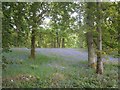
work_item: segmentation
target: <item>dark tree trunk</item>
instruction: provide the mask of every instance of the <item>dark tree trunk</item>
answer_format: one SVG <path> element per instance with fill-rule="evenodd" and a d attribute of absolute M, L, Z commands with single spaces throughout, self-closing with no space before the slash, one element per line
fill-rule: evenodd
<path fill-rule="evenodd" d="M 58 32 L 56 32 L 56 40 L 57 48 L 59 48 L 59 41 Z"/>
<path fill-rule="evenodd" d="M 61 46 L 61 37 L 59 37 L 58 45 L 60 49 Z"/>
<path fill-rule="evenodd" d="M 56 48 L 56 38 L 54 38 L 54 42 L 53 47 Z"/>
<path fill-rule="evenodd" d="M 32 32 L 31 36 L 32 34 L 31 39 L 31 58 L 34 59 L 35 59 L 35 30 L 33 28 Z"/>
<path fill-rule="evenodd" d="M 65 48 L 65 38 L 62 38 L 62 48 Z"/>
<path fill-rule="evenodd" d="M 101 21 L 100 10 L 100 4 L 101 3 L 97 2 L 97 12 L 98 10 L 97 19 L 98 17 L 97 26 L 97 34 L 98 32 L 97 41 L 97 66 L 96 73 L 99 74 L 103 74 L 103 67 L 102 56 L 102 52 L 101 54 L 102 50 L 102 33 L 101 26 L 100 27 L 101 23 L 100 19 Z"/>

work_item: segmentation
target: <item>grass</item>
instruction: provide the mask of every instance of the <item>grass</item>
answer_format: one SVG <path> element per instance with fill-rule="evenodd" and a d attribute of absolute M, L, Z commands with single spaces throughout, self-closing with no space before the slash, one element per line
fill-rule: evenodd
<path fill-rule="evenodd" d="M 29 51 L 23 51 L 15 50 L 12 52 L 7 54 L 3 54 L 6 56 L 8 64 L 5 65 L 7 65 L 5 69 L 3 69 L 2 78 L 3 76 L 3 80 L 2 84 L 4 89 L 4 87 L 17 88 L 56 88 L 54 87 L 63 88 L 77 88 L 75 87 L 84 88 L 82 87 L 91 88 L 117 88 L 118 86 L 118 64 L 108 63 L 107 62 L 104 66 L 104 74 L 100 76 L 99 77 L 96 73 L 95 75 L 95 70 L 87 67 L 87 61 L 67 61 L 62 58 L 64 57 L 55 56 L 51 56 L 51 57 L 44 55 L 40 53 L 36 55 L 36 59 L 34 60 L 28 58 L 29 54 Z M 12 63 L 9 62 L 12 61 Z"/>

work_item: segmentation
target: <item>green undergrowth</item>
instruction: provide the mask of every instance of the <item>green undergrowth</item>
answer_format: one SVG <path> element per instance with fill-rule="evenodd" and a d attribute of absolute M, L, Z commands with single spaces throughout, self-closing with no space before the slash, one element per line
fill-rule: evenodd
<path fill-rule="evenodd" d="M 29 54 L 25 52 L 21 52 L 16 53 L 17 52 L 13 52 L 11 53 L 13 54 L 7 56 L 10 57 L 10 59 L 11 60 L 7 59 L 6 62 L 6 67 L 7 68 L 3 69 L 2 75 L 3 77 L 3 81 L 2 83 L 3 87 L 18 88 L 85 88 L 117 88 L 118 86 L 118 70 L 119 64 L 109 63 L 104 64 L 104 71 L 103 75 L 98 75 L 96 74 L 94 69 L 88 68 L 87 63 L 87 61 L 67 61 L 62 58 L 64 57 L 52 56 L 51 57 L 41 54 L 37 54 L 36 59 L 34 60 L 29 58 L 23 59 L 18 59 L 13 61 L 11 58 L 13 58 L 14 55 L 19 56 L 18 55 L 18 53 L 20 54 L 20 53 L 24 54 L 25 53 L 29 55 Z M 13 55 L 13 56 L 11 57 L 10 56 L 12 55 Z"/>

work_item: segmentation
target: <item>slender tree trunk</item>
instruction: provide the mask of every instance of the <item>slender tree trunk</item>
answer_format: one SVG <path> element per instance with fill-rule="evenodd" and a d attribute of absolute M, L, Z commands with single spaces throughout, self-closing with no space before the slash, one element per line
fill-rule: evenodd
<path fill-rule="evenodd" d="M 59 48 L 59 41 L 58 32 L 56 32 L 56 40 L 57 48 Z"/>
<path fill-rule="evenodd" d="M 90 31 L 88 32 L 87 33 L 87 38 L 88 52 L 88 66 L 96 69 L 95 58 L 95 53 L 93 43 L 93 36 L 91 31 Z"/>
<path fill-rule="evenodd" d="M 102 52 L 101 54 L 102 48 L 102 34 L 101 25 L 100 27 L 101 23 L 100 18 L 101 20 L 100 13 L 100 4 L 101 3 L 97 2 L 97 12 L 98 10 L 97 19 L 98 17 L 97 26 L 97 30 L 98 34 L 97 39 L 97 66 L 96 73 L 99 74 L 103 74 L 103 68 L 102 55 L 101 56 Z"/>
<path fill-rule="evenodd" d="M 31 58 L 35 59 L 35 30 L 33 28 L 32 32 L 31 41 Z"/>
<path fill-rule="evenodd" d="M 62 48 L 65 48 L 65 38 L 62 38 Z"/>
<path fill-rule="evenodd" d="M 56 38 L 52 38 L 54 39 L 54 42 L 53 47 L 56 48 Z"/>
<path fill-rule="evenodd" d="M 60 49 L 61 46 L 61 37 L 59 37 L 58 45 Z"/>

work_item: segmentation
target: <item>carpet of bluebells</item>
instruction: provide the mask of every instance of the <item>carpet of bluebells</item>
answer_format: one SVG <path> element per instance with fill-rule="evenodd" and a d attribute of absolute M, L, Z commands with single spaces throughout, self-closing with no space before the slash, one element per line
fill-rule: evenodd
<path fill-rule="evenodd" d="M 103 75 L 98 75 L 96 74 L 94 69 L 88 67 L 87 62 L 88 57 L 87 52 L 88 51 L 84 49 L 58 48 L 37 48 L 36 51 L 36 56 L 35 60 L 30 59 L 29 57 L 30 53 L 30 49 L 24 48 L 14 48 L 13 47 L 12 52 L 7 53 L 3 53 L 4 56 L 2 64 L 2 87 L 5 88 L 52 88 L 99 88 L 118 88 L 118 68 L 119 66 L 117 62 L 118 62 L 118 59 L 111 56 L 104 56 L 103 61 L 104 59 L 104 71 Z"/>

